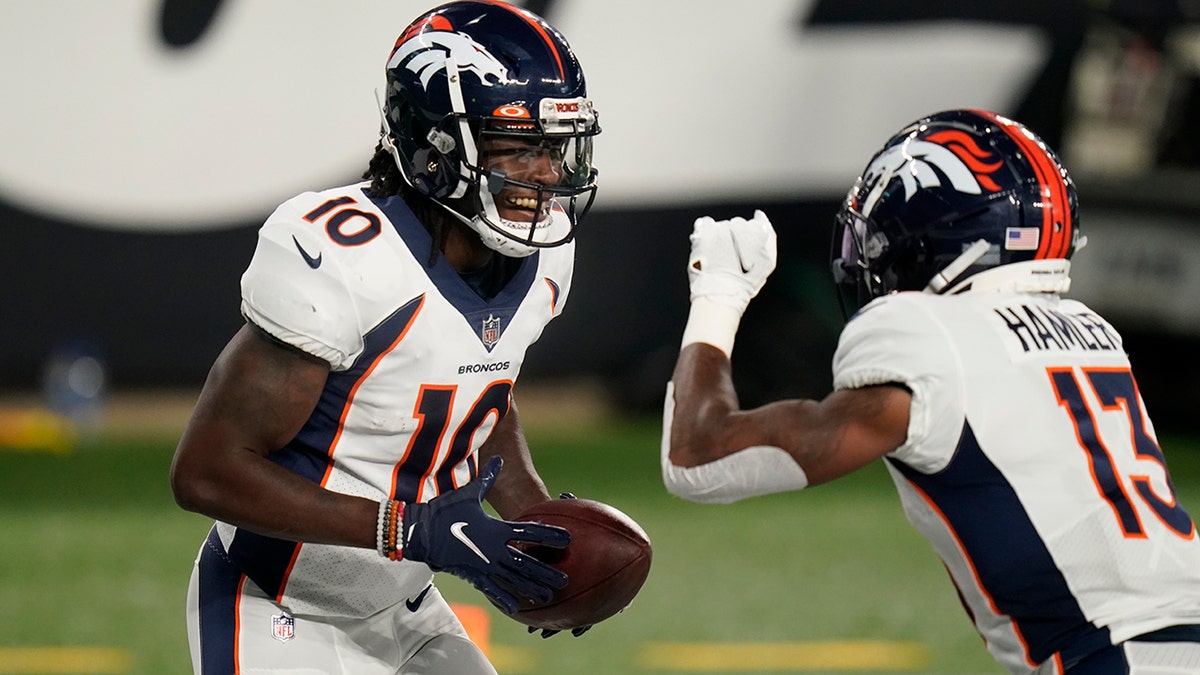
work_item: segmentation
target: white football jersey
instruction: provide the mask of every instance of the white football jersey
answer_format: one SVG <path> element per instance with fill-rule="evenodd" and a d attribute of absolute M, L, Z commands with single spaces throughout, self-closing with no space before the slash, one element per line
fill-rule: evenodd
<path fill-rule="evenodd" d="M 431 259 L 431 237 L 400 198 L 374 199 L 364 194 L 365 183 L 316 193 L 304 193 L 280 205 L 260 230 L 256 252 L 242 279 L 243 316 L 277 338 L 330 362 L 331 372 L 317 407 L 294 440 L 269 456 L 273 461 L 334 491 L 376 499 L 423 501 L 467 483 L 478 471 L 476 451 L 510 407 L 510 395 L 528 347 L 537 340 L 546 324 L 561 312 L 573 279 L 574 243 L 543 250 L 526 258 L 499 260 L 517 270 L 496 296 L 486 301 L 438 254 Z M 219 523 L 217 529 L 230 558 L 266 593 L 294 612 L 363 617 L 420 593 L 431 580 L 431 570 L 421 562 L 385 560 L 373 550 L 283 541 Z"/>
<path fill-rule="evenodd" d="M 1200 623 L 1200 542 L 1192 519 L 1178 501 L 1119 334 L 1108 322 L 1081 303 L 1050 294 L 971 292 L 947 297 L 909 291 L 873 301 L 845 326 L 834 361 L 834 384 L 838 390 L 892 382 L 907 385 L 913 395 L 907 441 L 885 459 L 908 519 L 929 541 L 945 563 L 976 626 L 994 657 L 1012 673 L 1030 673 L 1045 661 L 1049 672 L 1091 651 L 1165 626 Z"/>

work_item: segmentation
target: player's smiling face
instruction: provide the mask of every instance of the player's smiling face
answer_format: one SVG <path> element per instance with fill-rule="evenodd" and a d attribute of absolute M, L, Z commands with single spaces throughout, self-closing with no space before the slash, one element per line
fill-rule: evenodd
<path fill-rule="evenodd" d="M 565 141 L 531 139 L 514 136 L 488 139 L 483 146 L 484 166 L 486 171 L 498 170 L 503 172 L 509 180 L 549 187 L 557 187 L 563 179 L 563 148 Z M 496 206 L 501 217 L 513 221 L 530 223 L 536 211 L 539 222 L 548 217 L 549 199 L 544 195 L 540 202 L 536 190 L 507 183 L 495 197 Z"/>

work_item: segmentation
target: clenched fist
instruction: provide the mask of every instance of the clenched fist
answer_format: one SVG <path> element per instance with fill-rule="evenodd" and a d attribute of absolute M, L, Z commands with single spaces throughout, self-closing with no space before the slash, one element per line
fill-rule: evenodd
<path fill-rule="evenodd" d="M 738 217 L 727 220 L 716 221 L 707 216 L 696 219 L 691 237 L 691 251 L 688 264 L 690 297 L 693 302 L 702 297 L 734 308 L 740 313 L 744 312 L 749 302 L 761 289 L 776 264 L 776 234 L 767 216 L 761 210 L 756 210 L 751 220 Z"/>

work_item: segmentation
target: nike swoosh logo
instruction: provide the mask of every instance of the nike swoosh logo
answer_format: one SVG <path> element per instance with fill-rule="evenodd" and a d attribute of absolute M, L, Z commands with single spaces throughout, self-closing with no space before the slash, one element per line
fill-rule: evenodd
<path fill-rule="evenodd" d="M 412 599 L 406 599 L 405 603 L 407 608 L 412 612 L 416 612 L 423 602 L 426 596 L 432 587 L 432 583 L 424 589 L 419 595 Z"/>
<path fill-rule="evenodd" d="M 736 238 L 731 237 L 731 240 L 734 251 L 738 259 L 739 265 L 741 268 L 742 273 L 747 273 L 750 271 L 745 265 L 739 248 L 738 247 Z"/>
<path fill-rule="evenodd" d="M 319 268 L 322 262 L 322 253 L 318 253 L 316 257 L 311 256 L 300 244 L 294 235 L 292 235 L 293 241 L 297 249 L 310 268 L 315 269 Z"/>
<path fill-rule="evenodd" d="M 465 533 L 464 529 L 469 524 L 463 521 L 459 521 L 452 524 L 449 528 L 452 535 L 467 547 L 487 564 L 491 562 L 487 557 Z"/>

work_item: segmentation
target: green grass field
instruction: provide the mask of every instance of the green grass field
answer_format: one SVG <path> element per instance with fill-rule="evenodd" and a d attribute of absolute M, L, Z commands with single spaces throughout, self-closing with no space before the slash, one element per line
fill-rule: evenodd
<path fill-rule="evenodd" d="M 488 606 L 490 651 L 502 673 L 536 675 L 670 673 L 675 672 L 998 673 L 961 609 L 940 563 L 904 519 L 886 471 L 877 465 L 841 482 L 798 493 L 771 496 L 729 506 L 694 505 L 668 496 L 661 486 L 658 470 L 658 419 L 564 428 L 525 423 L 538 466 L 552 493 L 566 490 L 615 505 L 643 524 L 654 545 L 654 564 L 644 589 L 630 608 L 579 639 L 563 634 L 544 641 Z M 161 675 L 190 673 L 184 625 L 184 597 L 194 554 L 211 522 L 174 506 L 166 476 L 176 438 L 162 434 L 94 438 L 65 455 L 0 451 L 0 673 L 131 673 Z M 1175 440 L 1163 440 L 1183 502 L 1195 513 L 1200 509 L 1200 446 Z M 449 576 L 439 582 L 451 602 L 487 605 L 470 587 Z"/>

